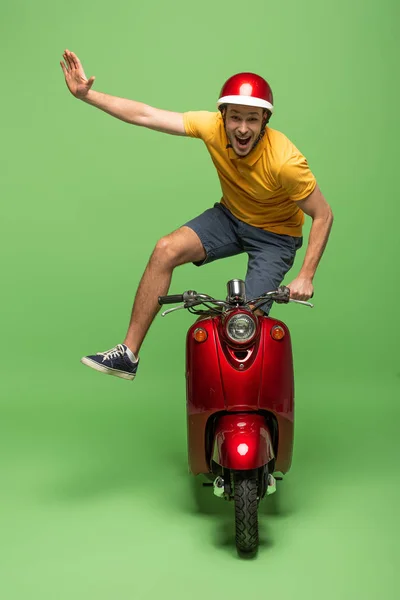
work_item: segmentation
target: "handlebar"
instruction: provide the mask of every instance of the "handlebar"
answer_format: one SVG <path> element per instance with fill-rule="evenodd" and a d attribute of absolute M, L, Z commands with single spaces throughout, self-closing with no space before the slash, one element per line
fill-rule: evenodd
<path fill-rule="evenodd" d="M 166 296 L 161 296 L 158 298 L 158 302 L 160 305 L 167 304 L 171 304 L 183 302 L 185 296 L 181 295 L 168 295 Z"/>
<path fill-rule="evenodd" d="M 189 290 L 180 295 L 175 295 L 159 296 L 158 301 L 159 305 L 167 304 L 184 303 L 173 308 L 163 312 L 162 316 L 180 309 L 187 309 L 191 312 L 204 315 L 205 311 L 197 310 L 193 310 L 198 306 L 202 304 L 210 311 L 217 313 L 221 313 L 225 309 L 233 308 L 241 305 L 226 301 L 214 299 L 213 297 L 203 294 L 199 294 L 193 290 Z M 265 303 L 268 298 L 272 298 L 276 302 L 280 304 L 292 302 L 301 304 L 313 308 L 314 305 L 308 302 L 292 299 L 290 297 L 290 289 L 284 286 L 281 286 L 276 290 L 264 293 L 258 297 L 241 304 L 243 307 L 254 311 Z"/>

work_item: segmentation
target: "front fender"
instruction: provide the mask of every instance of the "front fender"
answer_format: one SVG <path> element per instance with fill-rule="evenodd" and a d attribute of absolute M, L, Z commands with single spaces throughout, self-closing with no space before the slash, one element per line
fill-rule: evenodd
<path fill-rule="evenodd" d="M 212 460 L 221 466 L 229 469 L 238 470 L 247 470 L 256 469 L 266 464 L 274 458 L 274 454 L 271 436 L 264 417 L 256 413 L 250 414 L 236 413 L 222 416 L 218 421 L 215 432 L 213 445 Z"/>

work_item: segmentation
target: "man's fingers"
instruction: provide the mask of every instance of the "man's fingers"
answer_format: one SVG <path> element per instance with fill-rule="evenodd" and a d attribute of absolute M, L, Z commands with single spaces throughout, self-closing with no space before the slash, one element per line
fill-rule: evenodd
<path fill-rule="evenodd" d="M 80 62 L 77 56 L 72 52 L 70 53 L 72 61 L 75 67 L 76 68 L 78 69 L 81 65 L 80 66 Z"/>
<path fill-rule="evenodd" d="M 64 60 L 60 61 L 62 65 L 64 72 L 64 73 L 68 73 L 68 64 L 65 57 L 65 54 L 63 54 L 63 59 Z"/>
<path fill-rule="evenodd" d="M 65 62 L 68 70 L 70 70 L 70 66 L 68 58 L 66 51 L 64 51 L 63 56 Z"/>
<path fill-rule="evenodd" d="M 89 90 L 92 86 L 95 80 L 95 78 L 93 75 L 88 81 L 88 88 Z"/>
<path fill-rule="evenodd" d="M 69 68 L 70 69 L 74 68 L 73 62 L 69 52 L 67 49 L 64 54 L 65 59 Z"/>
<path fill-rule="evenodd" d="M 60 64 L 61 66 L 65 76 L 67 76 L 68 71 L 67 70 L 63 61 L 60 61 Z"/>

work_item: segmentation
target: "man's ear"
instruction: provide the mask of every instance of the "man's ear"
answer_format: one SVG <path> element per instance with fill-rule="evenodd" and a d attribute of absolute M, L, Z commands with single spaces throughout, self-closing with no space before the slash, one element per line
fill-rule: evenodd
<path fill-rule="evenodd" d="M 265 127 L 268 123 L 271 117 L 272 113 L 266 109 L 264 113 L 263 120 L 263 124 Z"/>

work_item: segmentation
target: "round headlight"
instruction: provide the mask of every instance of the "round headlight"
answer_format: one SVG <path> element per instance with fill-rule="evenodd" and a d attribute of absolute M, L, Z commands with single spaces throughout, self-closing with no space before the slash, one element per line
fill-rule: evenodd
<path fill-rule="evenodd" d="M 256 330 L 256 324 L 253 318 L 247 314 L 243 313 L 237 313 L 230 318 L 227 322 L 226 327 L 226 332 L 228 337 L 233 341 L 240 343 L 246 343 L 254 337 Z"/>

